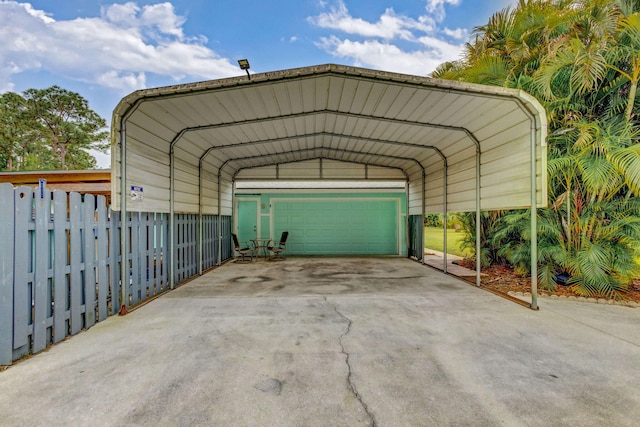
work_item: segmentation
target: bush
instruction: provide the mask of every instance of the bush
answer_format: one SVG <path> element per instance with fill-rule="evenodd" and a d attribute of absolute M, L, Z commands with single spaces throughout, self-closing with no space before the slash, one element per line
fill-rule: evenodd
<path fill-rule="evenodd" d="M 427 216 L 426 214 L 424 221 L 424 225 L 428 227 L 442 227 L 443 222 L 442 220 L 442 216 L 438 214 L 428 214 Z"/>

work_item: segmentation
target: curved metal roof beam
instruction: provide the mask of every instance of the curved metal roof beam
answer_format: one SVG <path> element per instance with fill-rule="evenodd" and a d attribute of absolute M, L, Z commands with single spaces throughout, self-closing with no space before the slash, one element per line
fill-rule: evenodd
<path fill-rule="evenodd" d="M 433 149 L 441 152 L 437 147 L 430 145 L 425 145 L 400 141 L 392 141 L 384 139 L 373 138 L 347 134 L 322 131 L 320 132 L 306 133 L 304 134 L 273 138 L 222 145 L 214 147 L 215 149 L 223 151 L 225 150 L 256 145 L 270 144 L 282 141 L 287 141 L 301 139 L 308 137 L 326 136 L 363 141 L 388 145 L 394 145 L 405 146 L 415 148 L 422 148 Z M 363 151 L 362 154 L 366 154 L 368 153 Z"/>
<path fill-rule="evenodd" d="M 287 164 L 294 163 L 311 160 L 319 159 L 323 158 L 329 160 L 341 161 L 346 163 L 350 163 L 364 165 L 368 164 L 374 166 L 400 170 L 408 179 L 408 175 L 402 168 L 392 167 L 376 163 L 367 163 L 352 161 L 343 160 L 336 158 L 332 158 L 324 156 L 315 156 L 299 160 L 295 160 L 280 162 L 270 162 L 262 164 L 255 166 L 243 168 L 238 169 L 232 176 L 234 180 L 239 171 L 245 169 L 249 169 L 257 167 L 263 167 L 276 165 L 283 164 Z M 223 169 L 231 162 L 244 159 L 245 158 L 238 158 L 234 159 L 228 159 L 222 164 L 218 170 L 218 177 L 220 177 Z M 310 151 L 322 149 L 327 149 L 325 148 L 316 148 L 312 149 L 307 149 Z M 256 156 L 256 158 L 266 157 L 268 156 Z M 420 166 L 424 173 L 424 168 L 420 165 Z"/>
<path fill-rule="evenodd" d="M 311 157 L 303 160 L 295 160 L 280 162 L 270 162 L 262 164 L 255 167 L 262 167 L 282 165 L 286 164 L 297 163 L 301 161 L 305 161 L 321 159 L 338 161 L 338 159 L 332 157 L 322 156 L 317 156 Z M 403 174 L 408 180 L 408 175 L 405 171 L 400 168 L 385 166 L 380 164 L 370 163 L 364 163 L 352 161 L 339 160 L 345 163 L 349 163 L 361 165 L 368 165 L 380 167 L 384 167 L 390 169 L 395 169 L 400 170 Z M 234 181 L 238 172 L 243 169 L 251 169 L 249 168 L 240 168 L 233 176 Z M 225 162 L 225 166 L 230 162 Z M 350 180 L 349 178 L 344 180 Z"/>
<path fill-rule="evenodd" d="M 414 162 L 423 171 L 425 170 L 421 163 L 415 159 L 411 158 L 395 156 L 372 154 L 364 153 L 350 150 L 346 150 L 324 147 L 315 147 L 313 148 L 287 151 L 288 152 L 275 153 L 267 155 L 262 155 L 246 157 L 230 158 L 222 165 L 220 169 L 232 162 L 242 160 L 262 158 L 297 153 L 310 152 L 320 150 L 332 151 L 338 153 L 343 153 L 357 155 L 367 155 L 379 157 L 386 159 L 400 160 Z M 257 167 L 262 167 L 280 164 L 284 164 L 300 162 L 320 158 L 325 158 L 342 162 L 374 166 L 401 170 L 408 179 L 408 174 L 402 168 L 385 165 L 378 163 L 353 161 L 336 158 L 330 158 L 323 156 L 317 156 L 315 157 L 311 157 L 300 160 L 296 160 L 280 162 L 272 162 L 250 167 L 243 167 L 238 169 L 233 176 L 234 179 L 240 171 Z"/>
<path fill-rule="evenodd" d="M 314 115 L 329 114 L 341 116 L 370 119 L 378 121 L 395 123 L 421 127 L 449 130 L 462 132 L 466 134 L 471 140 L 475 144 L 477 152 L 480 152 L 480 143 L 473 133 L 466 128 L 453 126 L 404 120 L 392 119 L 384 117 L 343 112 L 331 110 L 314 111 L 278 116 L 247 120 L 235 122 L 189 127 L 181 129 L 170 142 L 170 155 L 172 154 L 175 146 L 186 133 L 191 132 L 196 132 L 202 130 L 210 130 L 236 126 L 238 125 L 277 121 L 290 118 L 304 117 Z"/>
<path fill-rule="evenodd" d="M 272 153 L 263 155 L 259 155 L 244 157 L 237 157 L 228 159 L 228 162 L 238 161 L 239 160 L 252 159 L 297 153 L 320 150 L 324 150 L 356 155 L 372 156 L 397 160 L 401 160 L 413 162 L 422 169 L 425 169 L 418 160 L 412 158 L 406 157 L 363 152 L 352 150 L 320 146 L 322 147 L 315 147 L 295 150 L 291 150 L 277 153 Z M 395 167 L 389 166 L 387 167 L 398 169 L 400 169 Z M 357 164 L 361 162 L 353 162 Z M 295 160 L 298 161 L 305 161 L 303 160 Z"/>
<path fill-rule="evenodd" d="M 373 166 L 390 169 L 394 169 L 400 171 L 404 175 L 406 180 L 409 180 L 408 174 L 403 170 L 401 168 L 385 166 L 380 164 L 374 163 L 365 163 L 354 161 L 343 160 L 339 160 L 333 157 L 323 156 L 317 156 L 311 157 L 302 161 L 319 160 L 327 160 L 340 161 L 346 163 L 350 163 L 358 165 L 369 166 Z M 300 162 L 301 161 L 290 160 L 292 161 L 278 162 L 272 162 L 263 164 L 257 167 L 276 166 Z M 354 181 L 361 180 L 363 179 L 348 179 L 336 178 L 339 180 Z M 241 168 L 233 175 L 234 181 L 236 177 L 238 172 L 243 169 L 250 169 L 248 168 Z M 309 180 L 311 179 L 302 179 L 298 178 L 292 180 Z M 318 180 L 322 180 L 325 178 L 318 178 Z M 312 180 L 316 180 L 314 177 Z M 366 177 L 364 180 L 368 180 Z M 376 180 L 382 180 L 381 178 Z"/>
<path fill-rule="evenodd" d="M 307 137 L 326 136 L 350 139 L 367 142 L 401 146 L 422 149 L 427 149 L 434 150 L 440 156 L 443 161 L 446 161 L 446 157 L 439 148 L 429 145 L 424 145 L 405 142 L 391 141 L 336 133 L 328 132 L 315 132 L 306 134 L 254 141 L 244 142 L 219 146 L 211 147 L 200 157 L 200 167 L 204 159 L 210 153 L 217 150 L 223 150 L 250 146 L 267 144 Z M 385 156 L 380 154 L 364 152 L 355 152 L 359 154 Z M 328 147 L 313 147 L 316 148 L 330 148 Z M 262 156 L 268 156 L 269 154 Z"/>

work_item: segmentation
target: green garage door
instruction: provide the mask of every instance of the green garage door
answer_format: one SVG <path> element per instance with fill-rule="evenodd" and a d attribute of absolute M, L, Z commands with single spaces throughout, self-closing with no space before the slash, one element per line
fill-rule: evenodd
<path fill-rule="evenodd" d="M 274 226 L 274 237 L 278 239 L 282 231 L 290 231 L 286 253 L 293 254 L 398 254 L 398 200 L 316 199 L 294 200 L 272 201 Z"/>

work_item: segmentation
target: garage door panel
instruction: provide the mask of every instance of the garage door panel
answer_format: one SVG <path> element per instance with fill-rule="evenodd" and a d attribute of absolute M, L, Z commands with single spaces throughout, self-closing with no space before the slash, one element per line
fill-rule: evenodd
<path fill-rule="evenodd" d="M 353 220 L 354 219 L 346 215 L 339 215 L 341 216 L 337 216 L 337 217 L 335 220 L 336 225 L 348 225 L 352 224 Z"/>
<path fill-rule="evenodd" d="M 298 215 L 294 215 L 289 218 L 288 221 L 292 226 L 296 226 L 296 225 L 300 226 L 304 226 L 306 222 L 306 220 L 303 215 L 299 214 Z"/>
<path fill-rule="evenodd" d="M 307 199 L 294 201 L 272 201 L 274 224 L 274 236 L 279 236 L 282 231 L 290 231 L 289 240 L 287 244 L 287 253 L 292 254 L 398 254 L 398 199 L 372 200 L 311 200 Z"/>
<path fill-rule="evenodd" d="M 304 246 L 302 243 L 288 242 L 287 245 L 287 251 L 290 253 L 300 253 L 304 251 Z"/>

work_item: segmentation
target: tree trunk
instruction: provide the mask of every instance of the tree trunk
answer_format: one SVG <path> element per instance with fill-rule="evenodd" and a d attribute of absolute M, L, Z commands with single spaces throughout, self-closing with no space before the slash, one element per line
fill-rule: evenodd
<path fill-rule="evenodd" d="M 631 82 L 629 93 L 625 115 L 627 121 L 630 121 L 632 116 L 633 110 L 633 108 L 635 104 L 635 100 L 637 89 L 637 80 Z"/>
<path fill-rule="evenodd" d="M 61 169 L 65 170 L 67 169 L 66 164 L 66 151 L 67 153 L 66 146 L 63 144 L 61 144 L 59 149 L 61 165 Z"/>

